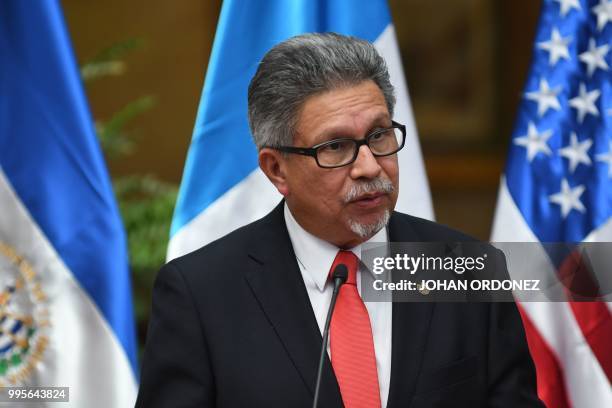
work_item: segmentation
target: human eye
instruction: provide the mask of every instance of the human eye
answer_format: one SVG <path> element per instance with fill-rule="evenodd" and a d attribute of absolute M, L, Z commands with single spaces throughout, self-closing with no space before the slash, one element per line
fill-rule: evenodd
<path fill-rule="evenodd" d="M 356 145 L 353 140 L 347 139 L 339 139 L 337 140 L 333 140 L 318 148 L 317 153 L 317 158 L 320 165 L 327 166 L 336 166 L 341 165 L 350 161 L 354 154 L 355 147 Z"/>
<path fill-rule="evenodd" d="M 340 153 L 352 149 L 352 142 L 348 140 L 339 139 L 337 140 L 333 140 L 327 143 L 319 149 L 320 152 L 327 153 Z"/>
<path fill-rule="evenodd" d="M 383 131 L 378 131 L 378 132 L 371 135 L 370 140 L 376 141 L 384 138 L 385 136 L 385 132 Z"/>
<path fill-rule="evenodd" d="M 369 141 L 372 142 L 377 142 L 384 141 L 389 138 L 392 134 L 393 133 L 393 129 L 380 129 L 378 130 L 377 130 L 369 136 Z"/>
<path fill-rule="evenodd" d="M 332 141 L 324 147 L 330 151 L 336 151 L 342 149 L 342 141 Z"/>

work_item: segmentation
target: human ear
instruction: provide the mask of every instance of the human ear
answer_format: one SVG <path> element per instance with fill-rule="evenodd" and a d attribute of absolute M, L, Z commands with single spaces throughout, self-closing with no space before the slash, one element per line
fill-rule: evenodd
<path fill-rule="evenodd" d="M 289 189 L 286 176 L 286 162 L 281 153 L 276 150 L 269 148 L 262 148 L 259 152 L 258 157 L 259 165 L 261 169 L 268 178 L 275 186 L 281 195 L 287 197 L 289 193 Z"/>

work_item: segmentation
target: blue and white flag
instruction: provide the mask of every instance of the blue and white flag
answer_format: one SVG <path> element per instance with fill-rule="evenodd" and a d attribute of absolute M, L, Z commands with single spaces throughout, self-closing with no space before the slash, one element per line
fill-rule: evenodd
<path fill-rule="evenodd" d="M 508 161 L 501 181 L 492 239 L 499 242 L 578 242 L 612 241 L 612 70 L 612 0 L 544 0 L 534 46 L 532 63 L 512 137 Z M 604 302 L 521 303 L 531 353 L 537 366 L 539 396 L 551 407 L 612 407 L 612 305 Z M 543 251 L 542 262 L 535 269 L 544 276 L 557 268 Z"/>
<path fill-rule="evenodd" d="M 137 391 L 136 372 L 136 346 L 126 241 L 109 178 L 96 136 L 59 3 L 53 0 L 40 1 L 4 0 L 0 2 L 0 387 L 21 385 L 69 387 L 70 406 L 79 407 L 120 407 L 133 405 Z"/>
<path fill-rule="evenodd" d="M 287 1 L 283 0 L 263 1 L 227 0 L 223 3 L 203 91 L 174 216 L 168 253 L 168 260 L 185 254 L 265 215 L 280 201 L 281 196 L 259 168 L 256 147 L 250 135 L 247 118 L 247 93 L 248 85 L 263 55 L 276 44 L 293 36 L 309 32 L 334 32 L 358 37 L 372 42 L 386 60 L 397 95 L 396 120 L 407 127 L 406 148 L 399 152 L 400 178 L 398 210 L 431 219 L 433 215 L 430 196 L 394 30 L 386 0 L 339 0 L 321 1 L 299 0 Z"/>

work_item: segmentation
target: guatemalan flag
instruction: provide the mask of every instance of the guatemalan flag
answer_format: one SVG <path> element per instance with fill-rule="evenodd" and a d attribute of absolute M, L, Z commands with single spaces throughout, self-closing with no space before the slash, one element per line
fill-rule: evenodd
<path fill-rule="evenodd" d="M 501 183 L 492 240 L 500 242 L 524 241 L 529 242 L 579 242 L 612 241 L 612 70 L 612 0 L 544 0 L 534 46 L 533 60 L 512 138 L 508 160 Z M 521 307 L 531 352 L 537 368 L 539 394 L 549 407 L 612 407 L 612 305 L 603 302 L 525 303 Z M 547 261 L 533 269 L 543 273 L 556 268 L 546 257 Z"/>
<path fill-rule="evenodd" d="M 272 0 L 266 1 L 226 0 L 223 4 L 177 203 L 171 230 L 168 260 L 189 252 L 265 215 L 280 201 L 281 196 L 259 168 L 256 147 L 251 138 L 247 118 L 247 93 L 248 85 L 263 55 L 274 45 L 295 35 L 310 32 L 334 32 L 358 37 L 372 42 L 387 62 L 391 78 L 397 93 L 396 120 L 407 127 L 406 148 L 399 152 L 400 174 L 400 185 L 397 209 L 418 216 L 431 219 L 433 214 L 429 192 L 394 30 L 386 0 Z"/>
<path fill-rule="evenodd" d="M 0 387 L 21 385 L 69 387 L 70 407 L 132 407 L 136 394 L 136 346 L 125 236 L 102 155 L 96 137 L 59 3 L 53 0 L 38 1 L 2 0 L 0 4 Z"/>

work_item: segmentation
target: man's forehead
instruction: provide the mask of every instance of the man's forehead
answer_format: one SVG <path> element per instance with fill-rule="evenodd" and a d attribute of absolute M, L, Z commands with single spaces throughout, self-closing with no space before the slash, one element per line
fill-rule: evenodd
<path fill-rule="evenodd" d="M 383 112 L 365 112 L 361 115 L 355 115 L 350 118 L 353 120 L 347 120 L 343 118 L 336 120 L 321 121 L 320 125 L 318 128 L 321 133 L 345 133 L 349 136 L 351 132 L 362 130 L 369 131 L 373 127 L 387 126 L 390 125 L 390 118 L 387 111 Z"/>
<path fill-rule="evenodd" d="M 305 101 L 299 114 L 296 129 L 297 133 L 301 135 L 309 134 L 314 137 L 324 137 L 334 133 L 341 133 L 364 132 L 375 126 L 388 126 L 391 118 L 383 95 L 379 87 L 373 81 L 367 81 L 353 86 L 349 86 L 324 92 L 310 97 Z"/>

